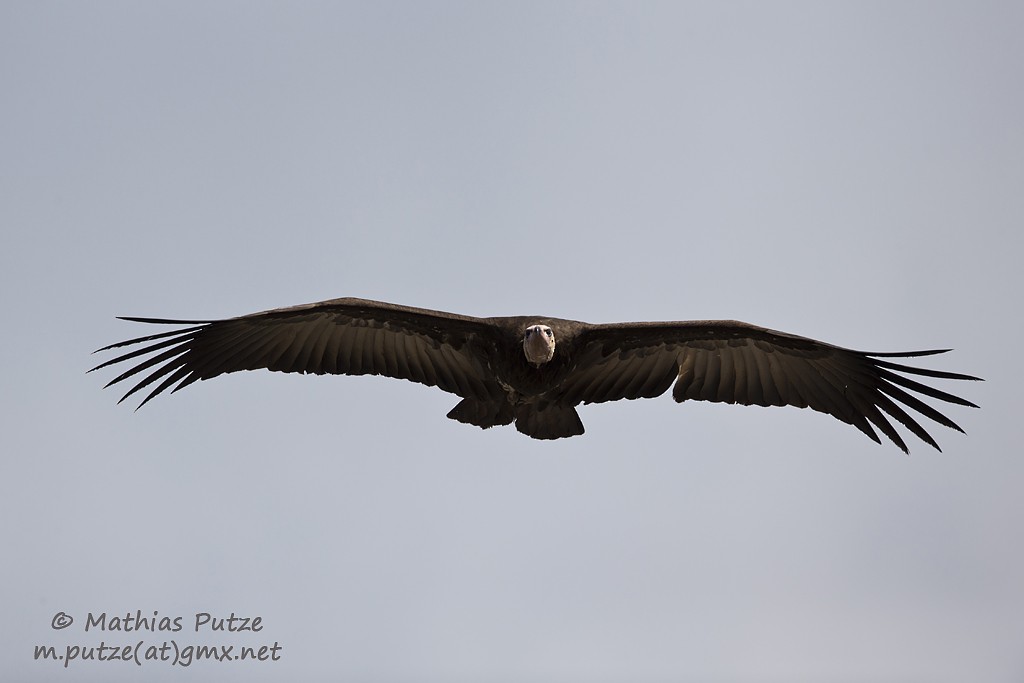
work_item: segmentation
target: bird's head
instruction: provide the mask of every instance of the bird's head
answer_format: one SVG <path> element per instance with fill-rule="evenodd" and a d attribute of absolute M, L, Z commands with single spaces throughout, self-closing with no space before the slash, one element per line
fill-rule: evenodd
<path fill-rule="evenodd" d="M 555 346 L 555 340 L 553 332 L 549 325 L 535 324 L 527 327 L 524 334 L 523 343 L 524 352 L 528 362 L 534 365 L 538 366 L 551 360 L 554 354 Z"/>

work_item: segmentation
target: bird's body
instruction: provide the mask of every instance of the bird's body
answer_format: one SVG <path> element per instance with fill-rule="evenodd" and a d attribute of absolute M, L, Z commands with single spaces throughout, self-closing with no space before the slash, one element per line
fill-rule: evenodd
<path fill-rule="evenodd" d="M 942 352 L 864 353 L 736 321 L 644 322 L 599 325 L 542 316 L 480 318 L 351 298 L 279 309 L 218 321 L 184 321 L 144 318 L 125 318 L 139 322 L 188 325 L 184 328 L 103 347 L 101 351 L 138 344 L 145 345 L 100 365 L 96 369 L 153 354 L 111 381 L 110 385 L 153 369 L 121 399 L 159 381 L 142 404 L 172 386 L 174 392 L 195 381 L 235 371 L 261 369 L 318 374 L 383 375 L 434 386 L 463 398 L 447 417 L 484 428 L 515 423 L 518 430 L 534 438 L 551 439 L 583 434 L 583 426 L 575 408 L 578 404 L 659 396 L 672 387 L 675 400 L 701 400 L 750 405 L 810 407 L 853 425 L 878 442 L 875 426 L 906 452 L 907 447 L 885 415 L 892 417 L 937 449 L 935 441 L 897 402 L 960 432 L 960 427 L 905 389 L 955 404 L 974 406 L 970 402 L 906 377 L 902 373 L 946 379 L 978 379 L 967 375 L 909 367 L 883 358 L 931 355 Z"/>

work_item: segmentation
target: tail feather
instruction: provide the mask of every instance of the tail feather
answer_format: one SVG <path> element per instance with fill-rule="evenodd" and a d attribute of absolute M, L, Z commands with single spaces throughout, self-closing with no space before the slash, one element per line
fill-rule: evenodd
<path fill-rule="evenodd" d="M 538 410 L 534 405 L 519 406 L 516 411 L 516 427 L 518 431 L 533 438 L 546 440 L 570 437 L 583 434 L 585 430 L 578 414 L 574 407 L 554 404 L 550 404 Z"/>

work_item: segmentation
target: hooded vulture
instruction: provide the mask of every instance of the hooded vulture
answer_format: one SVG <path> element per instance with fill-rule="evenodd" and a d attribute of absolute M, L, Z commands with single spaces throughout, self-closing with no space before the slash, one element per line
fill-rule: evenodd
<path fill-rule="evenodd" d="M 106 385 L 113 385 L 138 375 L 138 380 L 121 400 L 155 384 L 138 407 L 163 392 L 232 372 L 261 369 L 293 373 L 383 375 L 437 387 L 462 399 L 446 416 L 457 421 L 485 428 L 514 423 L 519 432 L 540 440 L 583 435 L 584 427 L 575 408 L 578 404 L 657 397 L 671 388 L 675 401 L 697 400 L 748 405 L 809 407 L 849 423 L 880 444 L 875 427 L 906 453 L 908 448 L 890 420 L 894 419 L 937 450 L 938 444 L 907 409 L 962 433 L 957 424 L 910 392 L 962 406 L 978 407 L 962 398 L 922 383 L 906 375 L 952 380 L 978 380 L 968 375 L 908 366 L 887 359 L 929 356 L 946 350 L 887 353 L 861 352 L 736 321 L 645 322 L 596 324 L 539 316 L 480 318 L 353 298 L 343 298 L 212 321 L 179 320 L 127 317 L 121 319 L 143 323 L 186 326 L 106 346 L 98 352 L 125 347 L 136 347 L 92 369 L 128 362 L 128 368 Z"/>

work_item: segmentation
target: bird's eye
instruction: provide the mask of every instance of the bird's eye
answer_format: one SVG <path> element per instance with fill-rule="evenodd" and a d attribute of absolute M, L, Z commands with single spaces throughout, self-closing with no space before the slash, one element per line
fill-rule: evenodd
<path fill-rule="evenodd" d="M 532 328 L 527 328 L 526 331 L 526 337 L 529 337 L 533 331 Z"/>
<path fill-rule="evenodd" d="M 546 329 L 545 332 L 546 336 L 551 337 L 553 334 L 551 329 Z"/>

